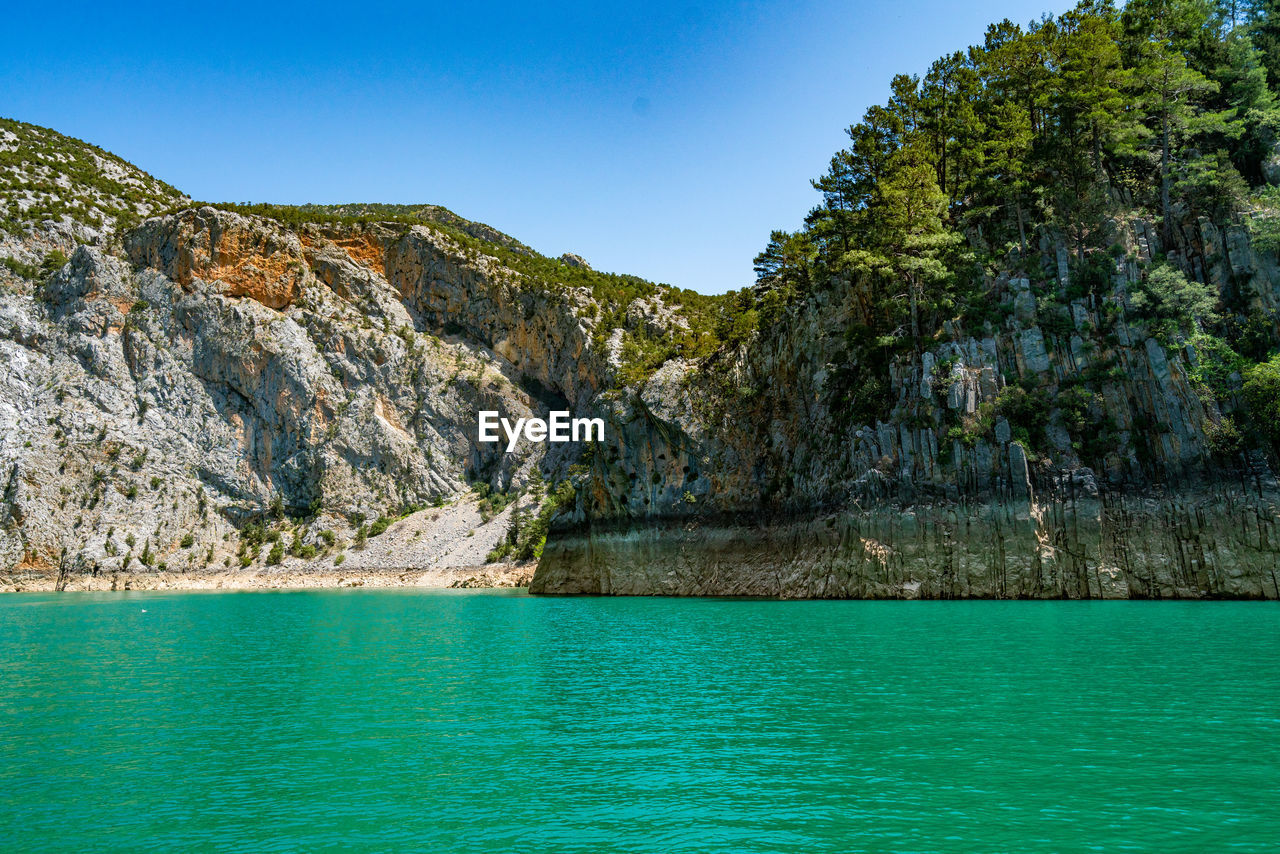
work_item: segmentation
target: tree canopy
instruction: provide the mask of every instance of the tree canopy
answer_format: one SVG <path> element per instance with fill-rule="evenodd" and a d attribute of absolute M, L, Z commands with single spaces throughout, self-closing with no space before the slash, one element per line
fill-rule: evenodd
<path fill-rule="evenodd" d="M 1264 184 L 1264 166 L 1276 147 L 1280 115 L 1275 96 L 1280 74 L 1280 19 L 1276 0 L 1131 0 L 1121 9 L 1108 0 L 1085 0 L 1071 11 L 1021 25 L 1006 20 L 989 26 L 982 44 L 941 57 L 922 75 L 894 76 L 886 103 L 873 106 L 847 130 L 849 144 L 832 156 L 828 170 L 812 182 L 822 198 L 797 232 L 775 231 L 756 261 L 755 302 L 762 320 L 776 317 L 782 305 L 833 282 L 863 282 L 870 328 L 859 333 L 868 340 L 917 351 L 945 320 L 989 304 L 983 273 L 994 269 L 1035 271 L 1046 238 L 1067 248 L 1071 266 L 1086 272 L 1114 262 L 1113 216 L 1123 209 L 1144 211 L 1157 224 L 1163 251 L 1173 249 L 1179 223 L 1203 215 L 1220 220 L 1276 194 L 1250 195 Z M 1160 269 L 1148 294 L 1169 290 L 1169 271 Z M 1096 275 L 1081 275 L 1079 281 L 1106 280 Z"/>

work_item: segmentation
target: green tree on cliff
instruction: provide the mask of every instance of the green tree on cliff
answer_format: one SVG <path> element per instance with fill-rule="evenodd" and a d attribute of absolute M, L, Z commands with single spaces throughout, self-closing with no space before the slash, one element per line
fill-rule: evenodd
<path fill-rule="evenodd" d="M 842 261 L 851 270 L 891 287 L 900 282 L 906 289 L 895 300 L 906 304 L 911 339 L 916 350 L 920 348 L 923 336 L 922 314 L 938 295 L 938 290 L 950 277 L 944 259 L 946 252 L 959 242 L 959 237 L 945 228 L 946 198 L 937 182 L 936 172 L 918 148 L 910 145 L 899 152 L 879 189 L 877 229 L 869 235 L 871 248 L 849 250 Z"/>

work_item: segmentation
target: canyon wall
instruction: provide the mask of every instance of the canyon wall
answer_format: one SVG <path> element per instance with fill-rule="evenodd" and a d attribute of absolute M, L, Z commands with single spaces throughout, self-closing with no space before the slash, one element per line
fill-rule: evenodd
<path fill-rule="evenodd" d="M 849 328 L 858 325 L 864 299 L 856 281 L 838 282 L 789 309 L 784 318 L 756 342 L 715 366 L 669 363 L 643 387 L 608 400 L 610 445 L 596 450 L 572 512 L 561 517 L 533 584 L 534 592 L 869 597 L 1278 597 L 1276 520 L 1279 494 L 1266 457 L 1215 437 L 1240 408 L 1236 392 L 1216 393 L 1206 385 L 1202 363 L 1214 357 L 1185 336 L 1163 336 L 1135 306 L 1129 290 L 1160 249 L 1151 224 L 1135 217 L 1116 224 L 1120 247 L 1105 291 L 1072 298 L 1065 248 L 1043 240 L 1044 280 L 1006 274 L 993 283 L 997 300 L 992 317 L 968 327 L 960 317 L 924 352 L 899 355 L 889 367 L 891 411 L 885 419 L 861 423 L 848 409 Z M 1275 323 L 1280 286 L 1273 258 L 1254 251 L 1240 222 L 1221 228 L 1201 219 L 1184 227 L 1169 257 L 1234 300 L 1242 312 Z"/>
<path fill-rule="evenodd" d="M 948 320 L 938 335 L 918 346 L 867 344 L 870 289 L 855 277 L 823 282 L 764 322 L 756 333 L 695 360 L 667 358 L 652 371 L 638 371 L 626 343 L 671 340 L 693 329 L 678 292 L 635 280 L 581 279 L 582 258 L 545 259 L 500 232 L 433 207 L 429 220 L 271 218 L 198 205 L 125 163 L 46 130 L 7 122 L 0 147 L 30 155 L 6 180 L 75 160 L 82 185 L 63 175 L 46 207 L 62 215 L 6 231 L 0 244 L 0 586 L 25 574 L 69 576 L 147 569 L 262 568 L 267 536 L 291 536 L 294 558 L 332 568 L 369 521 L 416 515 L 406 553 L 440 555 L 457 551 L 436 528 L 470 539 L 474 518 L 493 544 L 540 514 L 553 519 L 531 589 L 543 593 L 885 597 L 1277 597 L 1277 486 L 1268 455 L 1248 440 L 1239 380 L 1206 336 L 1160 324 L 1134 295 L 1146 271 L 1165 260 L 1212 287 L 1233 317 L 1270 343 L 1280 340 L 1280 274 L 1273 254 L 1257 251 L 1242 220 L 1186 219 L 1163 247 L 1151 222 L 1134 213 L 1105 222 L 1112 248 L 1102 282 L 1082 282 L 1062 240 L 1047 229 L 1019 271 L 987 271 L 988 303 Z M 606 419 L 606 441 L 592 446 L 478 443 L 479 409 L 522 418 L 564 408 Z"/>

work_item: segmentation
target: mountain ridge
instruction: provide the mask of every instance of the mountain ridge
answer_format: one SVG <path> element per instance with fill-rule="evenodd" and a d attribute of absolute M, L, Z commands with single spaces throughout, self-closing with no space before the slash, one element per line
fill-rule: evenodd
<path fill-rule="evenodd" d="M 538 561 L 530 589 L 547 593 L 953 598 L 1280 598 L 1280 493 L 1274 471 L 1280 444 L 1280 185 L 1280 111 L 1270 76 L 1280 58 L 1259 47 L 1270 17 L 1235 26 L 1200 0 L 1132 0 L 1123 10 L 1093 2 L 1026 28 L 993 24 L 983 44 L 940 59 L 924 77 L 895 77 L 891 101 L 871 108 L 816 185 L 823 198 L 798 233 L 775 232 L 756 261 L 757 285 L 714 298 L 588 267 L 573 255 L 553 259 L 438 207 L 189 205 L 101 230 L 69 213 L 22 228 L 25 256 L 8 267 L 0 301 L 0 389 L 1 567 L 10 567 L 7 585 L 98 583 L 105 576 L 318 567 L 328 576 L 373 537 L 426 536 L 473 505 L 482 525 L 451 537 L 482 537 L 488 560 Z M 606 441 L 585 446 L 521 444 L 511 456 L 476 439 L 476 412 L 542 417 L 553 407 L 606 420 Z M 1156 72 L 1181 75 L 1177 93 L 1149 86 Z M 453 541 L 410 553 L 476 554 Z"/>

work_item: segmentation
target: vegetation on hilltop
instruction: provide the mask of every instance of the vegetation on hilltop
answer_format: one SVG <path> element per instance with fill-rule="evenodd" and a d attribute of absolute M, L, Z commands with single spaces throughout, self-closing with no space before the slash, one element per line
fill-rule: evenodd
<path fill-rule="evenodd" d="M 509 238 L 504 242 L 478 235 L 503 235 L 490 227 L 465 220 L 439 206 L 412 206 L 369 204 L 330 206 L 315 205 L 223 204 L 213 206 L 226 210 L 269 218 L 295 229 L 307 224 L 330 225 L 356 225 L 378 223 L 426 226 L 449 236 L 468 250 L 493 257 L 504 266 L 521 274 L 525 287 L 546 291 L 568 287 L 589 290 L 597 306 L 596 339 L 601 346 L 614 329 L 623 328 L 621 383 L 638 384 L 670 358 L 702 358 L 722 346 L 727 318 L 737 317 L 736 304 L 722 297 L 655 283 L 633 275 L 597 271 L 545 256 Z M 636 300 L 656 297 L 688 325 L 659 334 L 627 319 L 627 309 Z"/>
<path fill-rule="evenodd" d="M 145 218 L 169 210 L 187 201 L 177 190 L 101 148 L 43 127 L 0 117 L 0 231 L 19 235 L 36 223 L 68 217 L 89 227 L 123 229 Z"/>
<path fill-rule="evenodd" d="M 516 239 L 487 225 L 465 219 L 443 206 L 426 204 L 416 205 L 373 203 L 355 203 L 328 205 L 311 204 L 287 205 L 264 203 L 219 203 L 212 206 L 222 209 L 274 219 L 295 229 L 309 223 L 350 225 L 366 223 L 434 224 L 447 227 L 485 242 L 496 244 L 521 253 L 532 253 L 531 249 Z"/>
<path fill-rule="evenodd" d="M 835 383 L 847 391 L 839 402 L 864 421 L 888 415 L 888 365 L 901 354 L 919 353 L 939 337 L 948 320 L 971 330 L 1002 321 L 1012 302 L 996 272 L 1020 272 L 1030 277 L 1039 300 L 1039 322 L 1049 335 L 1072 326 L 1064 303 L 1083 297 L 1106 297 L 1123 256 L 1121 220 L 1135 212 L 1155 223 L 1165 252 L 1178 248 L 1181 225 L 1203 215 L 1219 223 L 1246 215 L 1260 249 L 1280 247 L 1280 191 L 1265 188 L 1267 178 L 1279 180 L 1280 1 L 1271 0 L 1132 0 L 1120 9 L 1109 0 L 1085 0 L 1068 12 L 1020 26 L 1007 20 L 989 26 L 983 43 L 939 58 L 923 75 L 894 76 L 887 103 L 873 106 L 847 131 L 850 143 L 813 184 L 823 197 L 797 232 L 775 231 L 755 261 L 757 285 L 732 297 L 741 311 L 756 310 L 762 330 L 771 328 L 798 299 L 842 282 L 853 282 L 865 322 L 847 330 L 847 358 Z M 1134 290 L 1134 305 L 1159 338 L 1212 338 L 1205 352 L 1264 359 L 1274 343 L 1274 333 L 1249 316 L 1233 289 L 1220 293 L 1157 253 Z M 1056 273 L 1040 266 L 1057 244 L 1067 248 L 1070 288 L 1055 286 Z"/>

